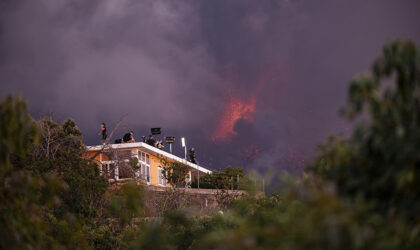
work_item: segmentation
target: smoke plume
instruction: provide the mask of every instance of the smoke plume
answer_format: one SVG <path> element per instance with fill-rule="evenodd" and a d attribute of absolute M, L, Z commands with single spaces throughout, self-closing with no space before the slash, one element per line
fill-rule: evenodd
<path fill-rule="evenodd" d="M 148 135 L 150 127 L 162 127 L 165 134 L 176 136 L 175 154 L 182 155 L 179 137 L 186 136 L 187 146 L 196 148 L 198 161 L 204 166 L 217 170 L 233 164 L 262 170 L 268 168 L 299 170 L 313 152 L 314 146 L 331 133 L 341 132 L 347 125 L 337 117 L 338 108 L 345 103 L 347 85 L 353 75 L 368 69 L 373 59 L 378 56 L 384 43 L 399 38 L 420 41 L 418 29 L 420 2 L 415 0 L 334 1 L 330 0 L 231 1 L 101 0 L 87 1 L 75 0 L 4 1 L 0 2 L 0 96 L 20 92 L 28 100 L 31 114 L 37 118 L 51 114 L 57 120 L 73 117 L 83 132 L 86 145 L 100 142 L 97 134 L 100 122 L 106 122 L 109 128 L 127 113 L 121 128 L 117 133 L 118 138 L 129 130 L 133 130 L 138 141 L 141 135 Z"/>

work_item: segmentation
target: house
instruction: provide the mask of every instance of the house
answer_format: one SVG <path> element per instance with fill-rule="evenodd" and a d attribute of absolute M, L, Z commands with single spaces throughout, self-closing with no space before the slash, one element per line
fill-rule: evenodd
<path fill-rule="evenodd" d="M 100 173 L 105 176 L 111 181 L 120 181 L 126 179 L 137 178 L 143 180 L 147 185 L 164 187 L 169 186 L 164 177 L 162 163 L 162 159 L 169 161 L 176 161 L 184 164 L 189 167 L 188 181 L 190 181 L 197 176 L 212 172 L 212 171 L 167 152 L 142 142 L 137 142 L 133 143 L 109 144 L 105 145 L 87 146 L 87 152 L 85 157 L 94 159 L 100 167 Z M 134 163 L 138 163 L 137 168 L 132 167 Z M 132 159 L 134 158 L 138 161 Z"/>

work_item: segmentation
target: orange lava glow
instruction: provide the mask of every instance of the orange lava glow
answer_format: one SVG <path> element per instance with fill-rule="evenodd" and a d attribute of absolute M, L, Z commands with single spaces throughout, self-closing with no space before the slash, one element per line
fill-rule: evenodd
<path fill-rule="evenodd" d="M 237 121 L 242 119 L 251 122 L 254 120 L 255 107 L 256 103 L 256 99 L 253 97 L 246 99 L 239 98 L 231 96 L 227 106 L 224 111 L 218 126 L 215 132 L 212 137 L 212 141 L 224 141 L 229 139 L 238 134 L 234 129 L 234 127 Z"/>

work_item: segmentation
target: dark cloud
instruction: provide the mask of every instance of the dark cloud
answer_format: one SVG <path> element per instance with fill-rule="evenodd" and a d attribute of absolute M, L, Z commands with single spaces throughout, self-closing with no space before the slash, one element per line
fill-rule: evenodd
<path fill-rule="evenodd" d="M 286 0 L 278 1 L 141 1 L 128 0 L 120 1 L 45 0 L 41 1 L 0 1 L 0 96 L 20 91 L 28 100 L 32 115 L 37 117 L 51 113 L 58 119 L 73 117 L 84 132 L 87 145 L 97 143 L 96 133 L 101 122 L 114 123 L 124 114 L 128 114 L 118 135 L 132 128 L 137 136 L 146 135 L 151 126 L 162 126 L 166 134 L 187 137 L 189 145 L 197 148 L 197 156 L 203 165 L 219 168 L 228 165 L 244 165 L 261 169 L 269 167 L 283 168 L 284 160 L 311 154 L 314 146 L 331 133 L 343 130 L 347 125 L 337 117 L 337 110 L 345 101 L 346 87 L 352 76 L 369 68 L 371 61 L 378 55 L 384 43 L 397 38 L 420 41 L 418 29 L 420 4 L 417 0 L 333 1 Z M 255 99 L 255 110 L 250 117 L 238 118 L 233 127 L 235 134 L 224 140 L 211 140 L 233 98 L 246 102 Z M 175 152 L 181 155 L 183 151 L 177 146 Z"/>

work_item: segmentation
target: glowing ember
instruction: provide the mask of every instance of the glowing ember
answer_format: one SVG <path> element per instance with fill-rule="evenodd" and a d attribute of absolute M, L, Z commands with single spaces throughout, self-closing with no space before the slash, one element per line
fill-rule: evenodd
<path fill-rule="evenodd" d="M 222 116 L 218 127 L 216 131 L 212 137 L 213 141 L 223 141 L 229 139 L 233 136 L 237 135 L 237 131 L 234 131 L 234 127 L 237 121 L 243 119 L 241 120 L 246 120 L 252 122 L 254 118 L 256 99 L 252 97 L 245 100 L 240 98 L 233 97 L 231 96 L 230 100 Z"/>

